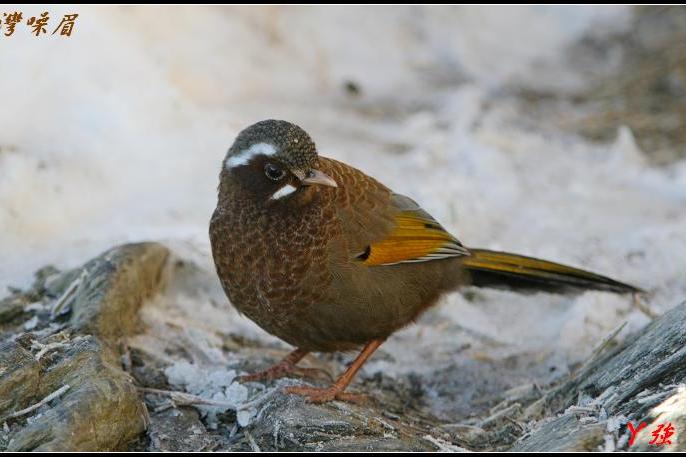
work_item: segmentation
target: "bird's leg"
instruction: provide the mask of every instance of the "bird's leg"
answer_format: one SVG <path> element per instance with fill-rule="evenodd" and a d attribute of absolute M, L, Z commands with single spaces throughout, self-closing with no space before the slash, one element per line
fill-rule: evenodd
<path fill-rule="evenodd" d="M 346 401 L 359 402 L 364 399 L 364 396 L 344 392 L 356 374 L 369 357 L 373 354 L 384 341 L 384 339 L 378 339 L 372 341 L 365 346 L 357 357 L 339 378 L 328 388 L 318 388 L 298 386 L 292 386 L 285 388 L 285 392 L 303 396 L 313 403 L 325 403 L 334 400 L 341 400 Z"/>
<path fill-rule="evenodd" d="M 315 378 L 321 378 L 323 373 L 330 380 L 331 376 L 323 370 L 318 369 L 302 368 L 297 367 L 296 364 L 306 356 L 310 351 L 299 348 L 290 353 L 279 362 L 264 370 L 251 374 L 241 376 L 237 379 L 241 382 L 246 382 L 264 380 L 274 380 L 289 375 L 293 375 L 301 377 Z"/>

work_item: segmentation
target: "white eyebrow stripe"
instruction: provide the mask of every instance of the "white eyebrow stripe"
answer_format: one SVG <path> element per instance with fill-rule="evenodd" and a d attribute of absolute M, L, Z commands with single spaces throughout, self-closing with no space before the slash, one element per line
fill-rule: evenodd
<path fill-rule="evenodd" d="M 281 188 L 272 195 L 271 199 L 276 200 L 284 197 L 293 193 L 297 188 L 289 184 L 287 184 Z"/>
<path fill-rule="evenodd" d="M 273 145 L 266 143 L 257 143 L 237 154 L 228 158 L 225 165 L 227 169 L 229 169 L 249 163 L 252 158 L 257 155 L 263 155 L 270 156 L 276 154 L 276 149 Z"/>

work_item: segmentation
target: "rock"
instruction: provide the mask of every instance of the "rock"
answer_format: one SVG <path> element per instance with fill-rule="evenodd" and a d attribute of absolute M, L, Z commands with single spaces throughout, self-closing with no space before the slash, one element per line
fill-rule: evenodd
<path fill-rule="evenodd" d="M 159 290 L 163 271 L 169 251 L 158 243 L 138 243 L 113 248 L 84 265 L 76 273 L 68 272 L 64 275 L 72 279 L 85 271 L 82 282 L 76 290 L 66 325 L 51 324 L 47 312 L 37 312 L 32 319 L 39 320 L 34 333 L 21 335 L 0 345 L 0 418 L 12 424 L 9 435 L 5 441 L 9 451 L 94 451 L 124 449 L 145 430 L 148 424 L 148 414 L 130 375 L 122 369 L 119 339 L 132 331 L 136 324 L 136 314 L 143 301 Z M 57 391 L 62 392 L 59 396 L 35 409 L 22 414 L 16 413 Z M 72 281 L 63 281 L 62 292 Z"/>
<path fill-rule="evenodd" d="M 609 421 L 618 418 L 620 423 L 619 430 L 608 430 L 603 434 L 615 441 L 628 434 L 625 425 L 628 420 L 637 424 L 645 420 L 649 425 L 647 430 L 652 431 L 662 422 L 657 420 L 661 405 L 671 402 L 669 421 L 686 424 L 686 402 L 682 402 L 684 385 L 683 381 L 686 377 L 686 301 L 653 322 L 625 344 L 590 362 L 568 380 L 545 395 L 538 403 L 537 413 L 542 419 L 539 426 L 535 426 L 530 434 L 519 442 L 512 450 L 525 451 L 566 451 L 598 449 L 599 445 L 604 443 L 604 436 L 598 436 L 598 430 L 617 427 L 609 427 Z M 593 421 L 597 422 L 592 427 L 587 424 Z"/>
<path fill-rule="evenodd" d="M 39 363 L 34 358 L 31 353 L 17 342 L 12 341 L 0 344 L 0 418 L 12 411 L 22 409 L 27 402 L 38 394 L 40 371 Z"/>
<path fill-rule="evenodd" d="M 8 322 L 21 315 L 24 311 L 24 305 L 23 301 L 14 297 L 9 297 L 0 301 L 0 324 Z"/>
<path fill-rule="evenodd" d="M 138 436 L 147 426 L 147 411 L 128 375 L 119 366 L 116 354 L 91 335 L 79 339 L 67 347 L 50 366 L 43 367 L 40 378 L 40 397 L 46 396 L 56 387 L 67 385 L 70 389 L 55 402 L 55 406 L 47 410 L 21 430 L 13 435 L 8 447 L 8 451 L 90 451 L 120 449 Z"/>
<path fill-rule="evenodd" d="M 200 420 L 198 412 L 192 408 L 186 407 L 181 407 L 177 409 L 168 409 L 157 414 L 152 415 L 149 434 L 150 444 L 150 450 L 176 452 L 194 452 L 213 449 L 217 441 L 208 434 L 204 425 Z"/>
<path fill-rule="evenodd" d="M 429 433 L 428 429 L 418 429 L 402 422 L 385 417 L 378 405 L 359 406 L 351 404 L 338 402 L 328 405 L 313 405 L 296 396 L 279 395 L 262 410 L 258 421 L 247 429 L 255 444 L 263 451 L 325 451 L 330 452 L 363 451 L 435 451 L 437 446 L 423 437 Z"/>
<path fill-rule="evenodd" d="M 80 289 L 74 303 L 69 326 L 80 333 L 96 335 L 106 341 L 113 342 L 132 331 L 137 323 L 136 315 L 144 300 L 163 287 L 161 283 L 163 267 L 168 257 L 168 250 L 159 244 L 145 243 L 147 244 L 127 245 L 111 250 L 87 263 L 82 269 L 88 273 L 88 279 Z"/>
<path fill-rule="evenodd" d="M 568 414 L 540 426 L 534 434 L 517 445 L 512 450 L 519 452 L 537 452 L 543 449 L 547 452 L 583 452 L 596 451 L 604 444 L 605 424 L 580 424 L 576 416 L 572 414 Z"/>

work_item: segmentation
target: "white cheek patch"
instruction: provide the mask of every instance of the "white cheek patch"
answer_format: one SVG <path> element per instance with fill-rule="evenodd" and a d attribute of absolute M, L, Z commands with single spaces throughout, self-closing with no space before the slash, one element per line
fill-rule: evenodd
<path fill-rule="evenodd" d="M 253 157 L 260 155 L 270 156 L 275 154 L 276 150 L 273 145 L 265 143 L 257 143 L 242 151 L 238 154 L 232 156 L 227 159 L 225 165 L 227 169 L 235 168 L 235 167 L 248 164 Z"/>
<path fill-rule="evenodd" d="M 295 191 L 296 189 L 297 188 L 289 184 L 287 184 L 281 188 L 272 195 L 271 199 L 275 200 L 280 199 L 289 195 Z"/>

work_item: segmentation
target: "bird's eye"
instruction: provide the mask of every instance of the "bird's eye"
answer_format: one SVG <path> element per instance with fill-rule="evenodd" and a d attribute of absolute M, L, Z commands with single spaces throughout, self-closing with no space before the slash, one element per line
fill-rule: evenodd
<path fill-rule="evenodd" d="M 267 164 L 266 166 L 265 164 L 265 174 L 268 178 L 272 180 L 277 181 L 281 179 L 285 176 L 285 172 L 282 170 L 271 164 Z"/>

